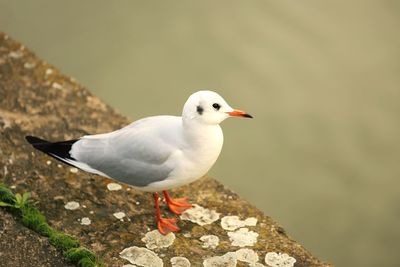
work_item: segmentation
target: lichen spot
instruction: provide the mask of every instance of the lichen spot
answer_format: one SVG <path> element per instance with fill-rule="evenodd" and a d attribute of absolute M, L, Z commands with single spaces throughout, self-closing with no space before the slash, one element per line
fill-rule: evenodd
<path fill-rule="evenodd" d="M 296 260 L 295 258 L 289 256 L 288 254 L 284 253 L 268 252 L 265 257 L 265 262 L 268 266 L 275 267 L 293 267 Z"/>
<path fill-rule="evenodd" d="M 219 237 L 214 235 L 205 235 L 199 238 L 203 242 L 202 247 L 204 248 L 208 248 L 215 249 L 219 244 Z"/>
<path fill-rule="evenodd" d="M 230 231 L 232 231 L 245 226 L 256 226 L 257 222 L 257 219 L 253 217 L 248 218 L 244 220 L 240 220 L 238 216 L 226 216 L 221 219 L 221 225 L 223 229 Z"/>
<path fill-rule="evenodd" d="M 52 88 L 60 90 L 63 89 L 63 86 L 60 84 L 56 82 L 53 82 L 52 84 Z"/>
<path fill-rule="evenodd" d="M 110 183 L 108 184 L 107 185 L 107 189 L 110 191 L 117 191 L 122 189 L 122 186 L 120 184 L 116 183 Z"/>
<path fill-rule="evenodd" d="M 70 168 L 70 172 L 73 173 L 77 173 L 78 171 L 78 169 L 74 167 L 72 168 Z"/>
<path fill-rule="evenodd" d="M 171 265 L 173 267 L 190 267 L 191 265 L 190 261 L 187 258 L 183 257 L 174 257 L 170 259 Z"/>
<path fill-rule="evenodd" d="M 51 68 L 48 68 L 47 70 L 46 68 L 45 75 L 50 75 L 54 72 L 53 71 Z"/>
<path fill-rule="evenodd" d="M 207 209 L 200 206 L 201 205 L 194 204 L 193 207 L 183 212 L 181 216 L 179 217 L 183 220 L 187 220 L 202 226 L 210 224 L 218 220 L 220 216 L 220 214 L 213 210 Z"/>
<path fill-rule="evenodd" d="M 144 267 L 161 267 L 163 266 L 163 262 L 162 260 L 157 254 L 150 250 L 146 248 L 134 246 L 131 247 L 127 248 L 126 248 L 121 252 L 120 253 L 120 257 L 127 260 L 132 264 Z"/>
<path fill-rule="evenodd" d="M 203 262 L 203 266 L 206 267 L 217 267 L 221 266 L 226 267 L 236 267 L 237 263 L 237 261 L 236 254 L 233 252 L 229 252 L 221 256 L 215 256 L 204 260 Z"/>
<path fill-rule="evenodd" d="M 152 230 L 154 231 L 147 232 L 143 238 L 141 240 L 145 243 L 147 248 L 150 249 L 164 248 L 172 245 L 175 239 L 175 234 L 171 232 L 166 235 L 164 235 L 160 234 L 158 230 Z"/>
<path fill-rule="evenodd" d="M 18 50 L 16 51 L 11 51 L 8 56 L 11 58 L 18 59 L 22 57 L 23 57 L 23 55 L 22 51 Z"/>
<path fill-rule="evenodd" d="M 249 229 L 247 228 L 240 228 L 240 229 L 234 232 L 228 232 L 228 235 L 232 245 L 235 246 L 243 247 L 248 246 L 253 246 L 257 241 L 257 239 L 259 234 L 253 231 L 249 231 Z"/>
<path fill-rule="evenodd" d="M 80 206 L 81 205 L 77 202 L 75 201 L 71 201 L 67 203 L 66 203 L 64 207 L 66 208 L 64 209 L 71 210 L 75 210 L 79 208 Z"/>
<path fill-rule="evenodd" d="M 259 258 L 257 254 L 254 250 L 246 248 L 241 248 L 243 249 L 240 249 L 235 252 L 236 254 L 237 260 L 240 261 L 251 264 L 255 264 L 258 262 Z"/>
<path fill-rule="evenodd" d="M 113 214 L 114 217 L 120 220 L 124 220 L 122 219 L 127 215 L 123 212 L 117 212 Z"/>
<path fill-rule="evenodd" d="M 91 223 L 91 222 L 90 218 L 86 217 L 83 217 L 81 220 L 81 225 L 90 225 Z"/>
<path fill-rule="evenodd" d="M 24 63 L 24 68 L 29 69 L 31 69 L 35 67 L 35 63 L 27 62 Z"/>

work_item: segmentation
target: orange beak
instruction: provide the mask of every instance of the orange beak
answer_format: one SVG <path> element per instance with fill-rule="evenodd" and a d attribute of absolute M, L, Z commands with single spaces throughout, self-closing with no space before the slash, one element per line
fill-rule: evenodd
<path fill-rule="evenodd" d="M 233 116 L 241 117 L 250 118 L 254 118 L 251 115 L 243 111 L 239 110 L 234 110 L 231 112 L 226 112 L 228 115 Z"/>

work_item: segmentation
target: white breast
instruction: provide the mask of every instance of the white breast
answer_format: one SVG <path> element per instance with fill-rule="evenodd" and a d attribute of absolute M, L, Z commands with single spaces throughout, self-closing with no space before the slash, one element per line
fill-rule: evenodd
<path fill-rule="evenodd" d="M 168 163 L 173 164 L 175 167 L 166 180 L 161 181 L 150 184 L 145 188 L 141 188 L 141 190 L 154 191 L 166 190 L 184 185 L 192 182 L 204 176 L 209 171 L 216 161 L 221 151 L 223 143 L 223 135 L 222 130 L 219 125 L 210 125 L 206 126 L 202 125 L 201 127 L 192 128 L 185 136 L 185 144 L 169 158 Z"/>

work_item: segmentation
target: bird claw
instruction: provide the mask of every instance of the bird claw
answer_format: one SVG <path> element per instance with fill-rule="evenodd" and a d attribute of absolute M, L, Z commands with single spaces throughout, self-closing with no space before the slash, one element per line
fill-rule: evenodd
<path fill-rule="evenodd" d="M 167 219 L 169 218 L 159 218 L 157 222 L 158 229 L 161 234 L 165 235 L 171 232 L 176 232 L 180 230 L 180 229 L 176 224 L 178 220 L 177 218 Z"/>
<path fill-rule="evenodd" d="M 192 207 L 192 204 L 191 204 L 187 202 L 187 198 L 179 198 L 175 199 L 169 199 L 171 200 L 167 201 L 167 204 L 170 210 L 175 214 L 179 215 L 184 211 Z"/>

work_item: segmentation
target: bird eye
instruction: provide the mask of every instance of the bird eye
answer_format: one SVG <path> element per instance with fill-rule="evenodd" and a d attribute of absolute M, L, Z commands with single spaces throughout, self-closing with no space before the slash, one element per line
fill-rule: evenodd
<path fill-rule="evenodd" d="M 215 103 L 212 105 L 215 110 L 218 110 L 222 107 L 217 103 Z"/>

